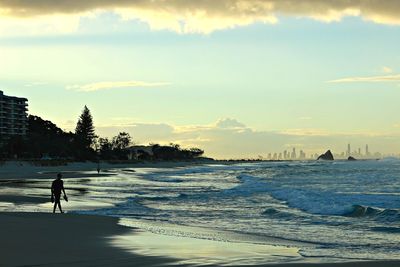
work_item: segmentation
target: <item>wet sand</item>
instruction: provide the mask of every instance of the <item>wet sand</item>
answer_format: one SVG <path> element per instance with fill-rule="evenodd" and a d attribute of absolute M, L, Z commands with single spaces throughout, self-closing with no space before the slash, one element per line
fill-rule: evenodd
<path fill-rule="evenodd" d="M 95 177 L 108 176 L 112 175 L 112 171 L 115 169 L 130 171 L 134 168 L 169 168 L 182 167 L 190 165 L 208 164 L 212 163 L 215 164 L 219 164 L 219 162 L 207 161 L 208 162 L 199 161 L 153 162 L 141 162 L 125 163 L 113 164 L 101 161 L 100 166 L 101 171 L 98 175 L 97 170 L 98 164 L 94 162 L 89 162 L 81 163 L 77 162 L 64 165 L 54 166 L 42 166 L 31 164 L 30 162 L 18 161 L 10 161 L 0 164 L 0 181 L 14 179 L 46 179 L 55 178 L 56 174 L 60 172 L 62 173 L 64 179 L 73 178 L 78 178 L 83 176 L 88 177 Z"/>
<path fill-rule="evenodd" d="M 0 213 L 0 219 L 1 253 L 0 266 L 119 266 L 169 266 L 173 265 L 184 266 L 190 266 L 186 264 L 182 264 L 171 258 L 155 256 L 141 256 L 129 250 L 118 247 L 112 246 L 111 237 L 128 234 L 135 238 L 131 228 L 127 228 L 117 224 L 118 219 L 109 217 L 68 214 L 32 213 Z M 301 267 L 305 266 L 326 267 L 394 267 L 400 266 L 400 262 L 391 262 L 354 262 L 330 264 L 320 263 L 267 264 L 257 266 L 276 267 Z"/>
<path fill-rule="evenodd" d="M 1 249 L 0 266 L 156 266 L 173 262 L 173 260 L 159 257 L 140 256 L 111 246 L 107 237 L 125 233 L 128 229 L 116 224 L 119 219 L 108 217 L 79 215 L 69 214 L 21 213 L 0 213 L 0 223 Z"/>

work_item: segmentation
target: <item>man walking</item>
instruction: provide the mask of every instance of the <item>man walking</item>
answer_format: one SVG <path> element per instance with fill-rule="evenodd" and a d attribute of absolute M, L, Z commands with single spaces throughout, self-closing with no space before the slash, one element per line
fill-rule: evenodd
<path fill-rule="evenodd" d="M 62 174 L 60 173 L 57 174 L 57 179 L 56 179 L 52 182 L 51 193 L 51 199 L 52 203 L 54 202 L 53 212 L 54 214 L 57 206 L 58 205 L 60 212 L 63 213 L 60 202 L 61 194 L 62 191 L 64 194 L 64 198 L 68 203 L 68 199 L 63 185 Z"/>

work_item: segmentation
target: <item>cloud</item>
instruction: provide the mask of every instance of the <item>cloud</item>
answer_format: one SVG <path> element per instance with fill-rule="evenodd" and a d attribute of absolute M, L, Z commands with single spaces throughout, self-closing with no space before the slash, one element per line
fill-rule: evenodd
<path fill-rule="evenodd" d="M 0 5 L 0 36 L 21 36 L 19 35 L 28 36 L 42 35 L 61 34 L 69 34 L 77 32 L 79 28 L 80 18 L 81 20 L 82 15 L 71 14 L 69 15 L 60 14 L 56 15 L 54 14 L 42 16 L 34 17 L 29 16 L 22 18 L 10 16 L 6 16 L 2 13 L 1 4 Z"/>
<path fill-rule="evenodd" d="M 146 144 L 151 142 L 164 143 L 168 143 L 174 141 L 176 138 L 175 132 L 175 127 L 164 123 L 129 123 L 131 124 L 117 125 L 105 125 L 97 126 L 96 129 L 100 134 L 102 136 L 107 137 L 111 137 L 116 135 L 120 132 L 126 132 L 130 133 L 133 138 L 135 142 Z"/>
<path fill-rule="evenodd" d="M 97 135 L 110 137 L 115 135 L 119 132 L 125 131 L 130 133 L 136 143 L 141 144 L 155 143 L 168 144 L 171 142 L 180 144 L 184 147 L 199 147 L 205 150 L 207 156 L 218 158 L 255 158 L 259 155 L 265 156 L 269 153 L 280 153 L 284 150 L 290 150 L 293 148 L 304 150 L 308 155 L 316 153 L 320 154 L 328 149 L 332 149 L 336 153 L 340 153 L 346 150 L 347 144 L 351 143 L 353 147 L 365 147 L 365 144 L 369 144 L 371 151 L 378 151 L 391 153 L 400 150 L 400 132 L 391 133 L 369 132 L 332 132 L 322 129 L 289 129 L 281 132 L 273 131 L 260 131 L 253 129 L 234 119 L 221 119 L 214 123 L 203 125 L 178 126 L 162 123 L 134 123 L 115 126 L 116 125 L 105 125 L 96 127 Z"/>
<path fill-rule="evenodd" d="M 385 1 L 379 0 L 356 0 L 352 1 L 346 0 L 220 0 L 99 0 L 82 1 L 74 0 L 20 0 L 16 1 L 0 0 L 0 23 L 4 25 L 2 19 L 16 18 L 23 20 L 40 17 L 46 19 L 55 16 L 71 16 L 75 17 L 92 16 L 102 12 L 113 12 L 119 15 L 123 20 L 139 20 L 148 23 L 152 29 L 158 30 L 163 29 L 172 30 L 181 33 L 209 33 L 213 31 L 247 25 L 258 22 L 273 24 L 278 22 L 278 16 L 284 16 L 303 17 L 326 22 L 340 21 L 345 16 L 358 16 L 366 20 L 383 24 L 400 25 L 400 1 L 392 0 Z M 65 29 L 68 31 L 77 26 L 75 20 Z"/>
<path fill-rule="evenodd" d="M 387 73 L 392 73 L 393 71 L 390 67 L 384 66 L 382 68 L 382 72 Z"/>
<path fill-rule="evenodd" d="M 116 82 L 102 82 L 92 83 L 84 85 L 70 85 L 65 87 L 69 90 L 74 90 L 84 92 L 91 92 L 95 91 L 112 89 L 121 88 L 143 87 L 157 87 L 169 85 L 169 83 L 160 82 L 156 83 L 152 83 L 140 81 L 118 81 Z"/>
<path fill-rule="evenodd" d="M 393 75 L 373 76 L 355 77 L 351 77 L 328 81 L 330 83 L 341 83 L 360 82 L 396 82 L 400 81 L 400 74 L 395 74 Z"/>
<path fill-rule="evenodd" d="M 229 129 L 242 128 L 246 128 L 246 126 L 242 123 L 241 123 L 235 119 L 228 118 L 224 118 L 217 121 L 215 125 L 218 128 Z"/>

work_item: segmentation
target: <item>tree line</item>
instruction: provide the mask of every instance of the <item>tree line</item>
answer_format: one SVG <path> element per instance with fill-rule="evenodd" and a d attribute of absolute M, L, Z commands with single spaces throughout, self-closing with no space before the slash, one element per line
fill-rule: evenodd
<path fill-rule="evenodd" d="M 172 144 L 164 146 L 157 144 L 151 144 L 152 154 L 144 151 L 130 150 L 129 147 L 133 145 L 132 138 L 129 133 L 121 132 L 112 138 L 100 137 L 96 135 L 92 116 L 90 111 L 85 105 L 76 125 L 75 132 L 66 132 L 50 121 L 34 115 L 28 115 L 27 132 L 26 136 L 13 136 L 4 143 L 1 148 L 0 157 L 4 159 L 16 158 L 35 159 L 60 159 L 76 161 L 119 160 L 126 160 L 130 159 L 143 160 L 185 160 L 197 158 L 203 155 L 204 151 L 197 148 L 183 149 L 178 145 Z"/>

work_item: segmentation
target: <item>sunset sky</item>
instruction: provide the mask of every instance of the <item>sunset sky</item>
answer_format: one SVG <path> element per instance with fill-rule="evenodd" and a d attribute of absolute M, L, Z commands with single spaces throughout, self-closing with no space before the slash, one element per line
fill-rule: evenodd
<path fill-rule="evenodd" d="M 0 88 L 5 94 L 27 97 L 29 101 L 29 113 L 51 120 L 63 129 L 73 130 L 83 106 L 87 104 L 93 115 L 97 132 L 100 136 L 114 136 L 120 131 L 128 131 L 137 143 L 159 142 L 163 143 L 176 142 L 185 147 L 196 146 L 206 149 L 206 155 L 221 158 L 235 158 L 265 156 L 270 152 L 279 152 L 294 147 L 305 150 L 307 154 L 324 152 L 328 148 L 337 153 L 345 151 L 349 141 L 355 149 L 368 143 L 372 152 L 400 153 L 400 1 L 290 0 L 104 0 L 76 1 L 66 0 L 6 1 L 0 0 Z"/>

